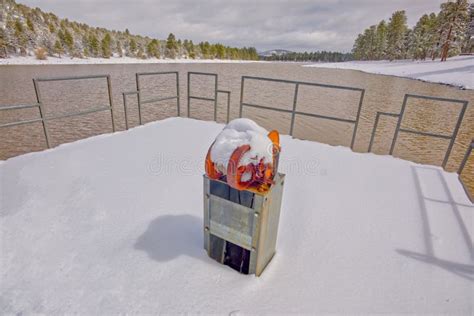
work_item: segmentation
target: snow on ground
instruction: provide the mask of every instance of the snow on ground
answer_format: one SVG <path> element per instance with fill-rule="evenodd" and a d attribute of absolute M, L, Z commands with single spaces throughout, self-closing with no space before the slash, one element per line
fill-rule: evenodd
<path fill-rule="evenodd" d="M 323 63 L 304 65 L 306 67 L 316 67 L 340 69 L 348 69 L 359 70 L 365 72 L 379 74 L 391 75 L 416 79 L 432 82 L 443 83 L 463 87 L 467 89 L 474 89 L 474 56 L 460 56 L 451 58 L 444 62 L 438 60 L 416 61 L 409 60 L 393 61 L 356 61 L 337 63 Z"/>
<path fill-rule="evenodd" d="M 202 179 L 204 157 L 210 144 L 223 127 L 219 124 L 181 118 L 173 118 L 110 135 L 103 135 L 61 146 L 43 152 L 27 154 L 0 163 L 1 254 L 0 259 L 0 313 L 88 314 L 147 313 L 175 313 L 179 312 L 240 314 L 301 313 L 422 313 L 473 314 L 474 255 L 472 245 L 474 210 L 454 173 L 447 173 L 436 167 L 421 165 L 387 156 L 354 153 L 346 148 L 282 137 L 281 171 L 287 174 L 285 186 L 276 255 L 261 277 L 243 275 L 208 258 L 203 248 Z"/>
<path fill-rule="evenodd" d="M 130 57 L 93 58 L 72 58 L 65 56 L 61 58 L 53 57 L 49 57 L 45 60 L 39 60 L 34 56 L 15 56 L 4 59 L 0 58 L 0 65 L 40 65 L 63 64 L 125 64 L 148 63 L 246 63 L 257 62 L 259 61 L 243 60 L 230 60 L 208 59 L 158 59 L 154 58 L 146 59 L 142 59 Z"/>

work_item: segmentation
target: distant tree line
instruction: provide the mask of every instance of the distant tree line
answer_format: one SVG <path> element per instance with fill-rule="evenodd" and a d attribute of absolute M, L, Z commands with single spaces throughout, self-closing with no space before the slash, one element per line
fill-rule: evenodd
<path fill-rule="evenodd" d="M 376 25 L 372 25 L 357 36 L 352 51 L 355 60 L 375 60 L 386 59 L 390 60 L 403 59 L 416 59 L 420 60 L 441 58 L 444 62 L 448 57 L 458 55 L 462 52 L 471 53 L 473 49 L 473 27 L 474 5 L 469 5 L 467 0 L 454 0 L 441 4 L 439 13 L 424 14 L 411 30 L 407 25 L 407 19 L 405 11 L 395 11 L 388 22 L 382 20 Z"/>
<path fill-rule="evenodd" d="M 352 53 L 345 53 L 326 51 L 317 51 L 315 52 L 292 52 L 278 55 L 274 54 L 271 56 L 262 56 L 260 59 L 270 61 L 284 61 L 307 62 L 339 62 L 348 61 L 353 59 Z"/>
<path fill-rule="evenodd" d="M 252 47 L 239 48 L 226 46 L 218 43 L 212 44 L 206 41 L 194 45 L 193 40 L 183 39 L 178 39 L 171 33 L 166 40 L 160 40 L 138 35 L 132 35 L 128 29 L 124 31 L 110 30 L 104 28 L 92 27 L 87 24 L 61 19 L 52 13 L 47 13 L 38 8 L 33 8 L 17 3 L 13 0 L 0 0 L 0 58 L 5 58 L 11 55 L 19 55 L 24 56 L 29 55 L 40 50 L 50 56 L 61 57 L 65 55 L 78 58 L 95 57 L 108 58 L 112 56 L 120 57 L 125 56 L 140 58 L 189 58 L 258 60 L 258 55 L 256 49 Z"/>

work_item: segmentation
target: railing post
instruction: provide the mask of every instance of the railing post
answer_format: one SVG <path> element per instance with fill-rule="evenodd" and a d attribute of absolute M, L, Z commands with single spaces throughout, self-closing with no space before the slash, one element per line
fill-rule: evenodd
<path fill-rule="evenodd" d="M 42 123 L 44 133 L 46 142 L 48 148 L 51 148 L 48 131 L 47 128 L 46 124 L 45 115 L 42 102 L 41 100 L 41 96 L 38 83 L 36 79 L 33 79 L 33 82 L 36 96 L 39 107 L 38 107 Z"/>
<path fill-rule="evenodd" d="M 445 157 L 442 164 L 442 167 L 445 168 L 452 150 L 452 148 L 454 144 L 456 138 L 461 124 L 467 107 L 468 103 L 466 100 L 464 103 L 463 101 L 463 106 L 458 118 L 455 128 L 453 132 L 452 137 L 447 150 L 446 153 Z"/>
<path fill-rule="evenodd" d="M 215 98 L 214 105 L 214 121 L 217 122 L 217 115 L 218 97 L 218 76 L 216 73 L 215 78 L 215 87 L 214 100 Z"/>
<path fill-rule="evenodd" d="M 474 139 L 472 139 L 470 144 L 464 156 L 460 166 L 457 173 L 460 175 L 461 175 L 464 168 L 466 164 L 468 159 L 471 154 L 474 147 Z"/>
<path fill-rule="evenodd" d="M 190 99 L 191 101 L 190 93 L 191 89 L 190 84 L 190 78 L 191 74 L 189 71 L 187 74 L 187 106 L 188 118 L 190 118 L 191 117 L 190 112 Z"/>
<path fill-rule="evenodd" d="M 227 123 L 229 123 L 230 117 L 230 99 L 231 95 L 230 90 L 227 94 L 227 121 L 226 119 Z"/>
<path fill-rule="evenodd" d="M 377 112 L 375 121 L 371 136 L 371 137 L 369 145 L 368 152 L 371 152 L 373 143 L 375 136 L 376 128 L 377 128 L 380 115 L 380 112 Z"/>
<path fill-rule="evenodd" d="M 116 131 L 115 124 L 113 108 L 113 104 L 112 89 L 111 80 L 110 75 L 107 75 L 107 81 L 108 91 L 110 110 L 111 116 L 111 120 L 113 132 L 115 132 Z"/>
<path fill-rule="evenodd" d="M 245 78 L 243 75 L 241 78 L 241 83 L 240 100 L 239 117 L 240 118 L 242 118 L 243 103 L 244 89 L 244 84 Z"/>
<path fill-rule="evenodd" d="M 125 121 L 125 125 L 127 131 L 129 129 L 128 122 L 127 106 L 126 99 L 126 94 L 124 93 L 122 93 L 123 97 L 124 111 Z"/>
<path fill-rule="evenodd" d="M 364 88 L 361 92 L 361 95 L 358 108 L 356 120 L 354 128 L 354 130 L 351 143 L 351 148 L 353 151 L 353 149 L 355 142 L 358 125 L 360 117 L 361 110 L 365 93 L 365 89 Z"/>
<path fill-rule="evenodd" d="M 297 103 L 297 99 L 299 87 L 299 83 L 296 83 L 295 86 L 293 102 L 292 112 L 290 129 L 289 133 L 291 137 L 292 135 L 293 137 L 293 133 L 295 118 L 295 114 Z"/>
<path fill-rule="evenodd" d="M 394 150 L 396 141 L 398 137 L 400 127 L 403 116 L 405 109 L 408 97 L 408 96 L 409 95 L 405 94 L 401 110 L 399 118 L 397 122 L 397 124 L 391 146 L 389 154 L 392 155 Z"/>
<path fill-rule="evenodd" d="M 180 117 L 180 97 L 179 80 L 179 73 L 177 70 L 176 75 L 176 83 L 177 99 L 177 116 Z"/>
<path fill-rule="evenodd" d="M 140 88 L 139 79 L 139 75 L 137 72 L 136 77 L 136 81 L 137 93 L 138 111 L 139 121 L 139 125 L 142 125 L 141 105 L 141 99 Z"/>

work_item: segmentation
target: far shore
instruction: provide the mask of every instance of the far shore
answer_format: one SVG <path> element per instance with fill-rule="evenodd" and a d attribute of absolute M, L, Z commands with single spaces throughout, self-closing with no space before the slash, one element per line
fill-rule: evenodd
<path fill-rule="evenodd" d="M 322 62 L 315 62 L 315 63 L 249 60 L 209 59 L 188 59 L 184 58 L 174 59 L 159 59 L 155 58 L 143 59 L 128 57 L 94 58 L 73 58 L 66 56 L 61 58 L 49 56 L 46 60 L 39 60 L 34 56 L 14 56 L 0 60 L 0 66 L 7 65 L 102 65 L 125 64 L 178 64 L 187 63 L 191 64 L 218 63 L 230 63 L 234 64 L 245 63 L 292 63 L 306 67 L 311 67 L 352 70 L 356 70 L 368 73 L 387 75 L 420 80 L 427 82 L 445 84 L 465 89 L 474 89 L 474 55 L 469 56 L 459 56 L 450 58 L 445 62 L 426 60 L 428 61 L 399 60 L 390 62 L 385 60 L 377 61 L 353 61 L 332 63 Z"/>
<path fill-rule="evenodd" d="M 212 59 L 187 59 L 183 58 L 177 59 L 162 59 L 152 58 L 144 59 L 129 57 L 94 58 L 72 58 L 68 56 L 58 57 L 50 56 L 45 60 L 40 60 L 33 56 L 12 56 L 7 58 L 0 58 L 0 65 L 53 65 L 57 64 L 62 65 L 87 64 L 150 64 L 173 63 L 246 63 L 265 62 L 267 61 L 247 60 Z"/>

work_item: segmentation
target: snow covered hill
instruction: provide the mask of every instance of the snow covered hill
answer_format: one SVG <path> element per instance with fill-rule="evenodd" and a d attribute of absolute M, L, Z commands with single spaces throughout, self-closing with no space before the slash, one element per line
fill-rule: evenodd
<path fill-rule="evenodd" d="M 416 79 L 432 82 L 443 83 L 461 87 L 468 89 L 474 89 L 474 56 L 460 56 L 451 58 L 444 62 L 438 60 L 432 61 L 415 61 L 409 60 L 391 61 L 355 61 L 336 63 L 323 63 L 304 65 L 306 67 L 316 67 L 340 69 L 348 69 L 359 70 L 364 72 L 380 74 L 391 75 Z"/>
<path fill-rule="evenodd" d="M 173 118 L 118 133 L 98 136 L 37 153 L 22 155 L 0 163 L 0 314 L 104 314 L 213 313 L 228 314 L 351 313 L 473 314 L 474 255 L 472 245 L 474 210 L 454 173 L 447 173 L 437 167 L 425 166 L 387 156 L 354 153 L 350 149 L 283 137 L 280 169 L 286 176 L 276 255 L 260 278 L 243 275 L 208 258 L 203 248 L 202 199 L 203 162 L 208 147 L 223 126 L 219 124 L 181 118 Z"/>

